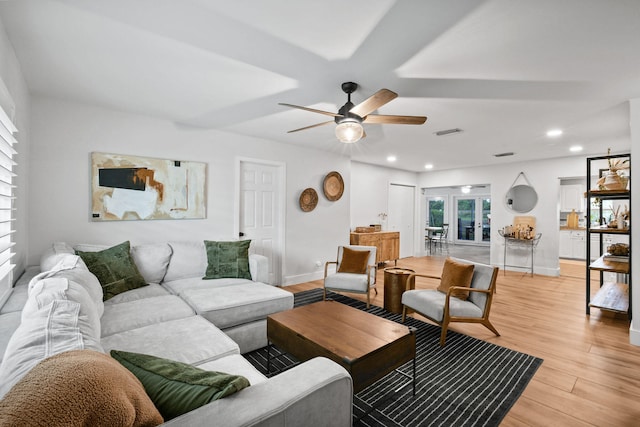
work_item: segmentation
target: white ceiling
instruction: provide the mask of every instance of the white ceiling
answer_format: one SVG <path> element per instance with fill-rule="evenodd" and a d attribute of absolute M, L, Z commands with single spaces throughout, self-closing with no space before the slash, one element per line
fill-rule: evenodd
<path fill-rule="evenodd" d="M 628 99 L 640 98 L 640 0 L 395 0 L 246 0 L 242 1 L 182 0 L 12 0 L 0 2 L 0 17 L 13 45 L 31 93 L 82 102 L 169 119 L 182 126 L 213 128 L 323 150 L 349 154 L 354 160 L 420 172 L 428 162 L 437 170 L 575 155 L 568 150 L 573 144 L 585 147 L 581 155 L 630 150 Z M 330 125 L 290 134 L 285 131 L 328 120 L 326 116 L 278 106 L 283 102 L 336 112 L 347 99 L 340 87 L 342 82 L 355 81 L 361 86 L 351 99 L 357 104 L 384 86 L 400 96 L 379 109 L 378 114 L 427 115 L 426 125 L 364 125 L 368 137 L 351 146 L 338 142 Z M 551 140 L 544 135 L 549 128 L 563 128 L 564 136 Z M 435 131 L 461 127 L 463 133 L 437 137 Z M 515 152 L 514 157 L 494 158 L 494 153 Z M 398 158 L 392 165 L 386 161 L 388 154 Z"/>

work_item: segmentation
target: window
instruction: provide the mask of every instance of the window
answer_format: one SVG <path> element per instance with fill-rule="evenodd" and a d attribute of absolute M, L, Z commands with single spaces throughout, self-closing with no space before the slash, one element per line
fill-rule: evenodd
<path fill-rule="evenodd" d="M 434 198 L 429 198 L 427 202 L 427 207 L 428 217 L 427 226 L 441 226 L 446 223 L 445 218 L 445 208 L 444 199 L 441 197 L 436 197 Z"/>
<path fill-rule="evenodd" d="M 13 283 L 13 270 L 15 266 L 12 261 L 14 254 L 13 248 L 15 244 L 13 238 L 15 218 L 14 199 L 14 181 L 15 175 L 14 170 L 15 162 L 13 159 L 17 153 L 13 147 L 17 142 L 14 136 L 17 130 L 8 116 L 1 107 L 0 110 L 0 306 L 8 295 Z"/>

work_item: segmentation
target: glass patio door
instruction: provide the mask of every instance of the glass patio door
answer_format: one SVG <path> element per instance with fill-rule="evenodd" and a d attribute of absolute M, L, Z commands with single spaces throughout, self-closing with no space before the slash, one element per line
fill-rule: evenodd
<path fill-rule="evenodd" d="M 455 217 L 455 242 L 460 243 L 487 244 L 490 242 L 490 218 L 491 200 L 489 196 L 456 197 L 454 213 Z"/>

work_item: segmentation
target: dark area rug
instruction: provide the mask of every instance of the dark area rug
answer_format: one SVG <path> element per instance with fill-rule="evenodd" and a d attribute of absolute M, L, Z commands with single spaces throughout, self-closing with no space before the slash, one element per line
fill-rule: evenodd
<path fill-rule="evenodd" d="M 404 324 L 416 328 L 416 373 L 417 377 L 416 396 L 412 396 L 411 385 L 394 392 L 408 382 L 406 377 L 396 372 L 391 373 L 354 396 L 354 425 L 371 426 L 497 426 L 521 394 L 541 364 L 541 359 L 451 331 L 448 332 L 446 345 L 443 349 L 439 345 L 440 327 L 408 317 Z M 366 303 L 335 293 L 327 292 L 331 299 L 390 320 L 401 323 L 401 315 L 390 313 L 380 307 L 372 306 L 366 310 Z M 295 295 L 295 307 L 322 300 L 322 289 L 313 289 Z M 244 355 L 258 369 L 266 375 L 266 357 L 267 351 L 266 347 Z M 286 355 L 272 363 L 272 370 L 284 370 L 297 362 L 292 356 Z M 411 362 L 399 369 L 411 375 Z"/>

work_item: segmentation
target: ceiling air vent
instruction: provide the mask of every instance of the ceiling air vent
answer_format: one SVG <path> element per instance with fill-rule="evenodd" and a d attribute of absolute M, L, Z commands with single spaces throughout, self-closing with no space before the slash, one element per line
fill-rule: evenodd
<path fill-rule="evenodd" d="M 452 128 L 454 129 L 441 130 L 434 133 L 438 136 L 442 136 L 457 133 L 462 132 L 462 129 L 458 128 Z"/>
<path fill-rule="evenodd" d="M 495 157 L 505 157 L 514 155 L 514 153 L 512 152 L 504 152 L 506 153 L 502 153 L 494 154 Z"/>

